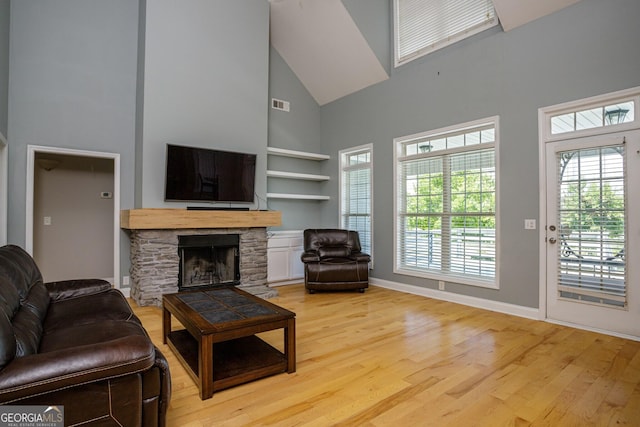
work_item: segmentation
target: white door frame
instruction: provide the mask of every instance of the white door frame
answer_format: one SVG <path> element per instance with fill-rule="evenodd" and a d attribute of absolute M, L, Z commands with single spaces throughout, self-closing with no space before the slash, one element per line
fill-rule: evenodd
<path fill-rule="evenodd" d="M 114 259 L 113 272 L 113 284 L 116 289 L 120 289 L 120 179 L 120 154 L 116 153 L 112 153 L 51 147 L 32 145 L 27 145 L 27 152 L 26 200 L 25 245 L 25 249 L 29 254 L 33 255 L 33 235 L 34 213 L 34 185 L 35 159 L 36 153 L 49 153 L 63 155 L 112 159 L 114 164 L 113 208 L 114 232 L 113 239 L 114 243 L 113 254 Z"/>
<path fill-rule="evenodd" d="M 540 193 L 539 200 L 539 285 L 539 319 L 554 323 L 563 323 L 549 318 L 547 311 L 547 244 L 545 240 L 547 233 L 547 208 L 546 143 L 553 141 L 590 136 L 611 134 L 640 128 L 640 87 L 636 87 L 611 93 L 543 108 L 538 109 L 539 149 L 539 189 Z M 552 135 L 551 130 L 551 117 L 570 111 L 578 111 L 609 102 L 615 102 L 622 98 L 629 98 L 633 97 L 636 106 L 635 111 L 636 116 L 633 122 L 612 126 L 601 127 L 573 132 L 569 136 L 565 134 Z M 638 337 L 621 334 L 610 331 L 605 331 L 576 324 L 571 324 L 570 326 L 634 340 L 638 340 Z"/>
<path fill-rule="evenodd" d="M 6 139 L 0 131 L 0 246 L 7 244 L 7 231 L 8 201 L 8 145 Z"/>

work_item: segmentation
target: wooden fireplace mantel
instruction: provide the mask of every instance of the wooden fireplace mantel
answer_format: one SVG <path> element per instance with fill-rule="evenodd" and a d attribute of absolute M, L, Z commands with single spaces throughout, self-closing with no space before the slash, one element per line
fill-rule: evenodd
<path fill-rule="evenodd" d="M 120 216 L 120 225 L 122 229 L 136 230 L 169 229 L 227 228 L 264 227 L 277 226 L 281 225 L 281 212 L 277 211 L 198 210 L 155 208 L 144 208 L 142 209 L 122 210 Z"/>

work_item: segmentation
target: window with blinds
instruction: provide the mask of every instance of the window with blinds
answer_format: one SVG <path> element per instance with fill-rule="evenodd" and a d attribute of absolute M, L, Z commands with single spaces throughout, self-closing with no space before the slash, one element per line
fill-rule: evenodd
<path fill-rule="evenodd" d="M 396 258 L 396 272 L 428 277 L 444 278 L 463 283 L 488 287 L 496 287 L 496 215 L 497 173 L 495 155 L 497 117 L 489 121 L 479 122 L 451 129 L 396 139 L 396 234 L 395 238 Z"/>
<path fill-rule="evenodd" d="M 363 252 L 370 254 L 373 262 L 372 233 L 372 163 L 371 159 L 372 151 L 371 144 L 341 151 L 340 156 L 341 179 L 340 196 L 341 228 L 358 231 Z"/>
<path fill-rule="evenodd" d="M 398 66 L 431 52 L 468 37 L 498 24 L 498 20 L 491 0 L 394 0 L 395 64 Z"/>
<path fill-rule="evenodd" d="M 560 226 L 558 252 L 559 259 L 557 275 L 559 298 L 578 300 L 588 303 L 626 308 L 627 298 L 625 247 L 625 154 L 624 145 L 615 146 L 562 152 L 557 155 L 559 183 L 558 217 L 557 221 Z"/>

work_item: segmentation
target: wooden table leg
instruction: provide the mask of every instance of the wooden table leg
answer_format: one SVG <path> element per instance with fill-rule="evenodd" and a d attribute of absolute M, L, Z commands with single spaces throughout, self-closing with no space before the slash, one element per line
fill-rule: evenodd
<path fill-rule="evenodd" d="M 285 351 L 285 356 L 287 359 L 287 373 L 292 373 L 296 372 L 296 351 L 295 328 L 295 318 L 287 320 L 287 325 L 284 329 Z"/>
<path fill-rule="evenodd" d="M 215 362 L 213 359 L 213 335 L 208 335 L 200 336 L 198 340 L 199 344 L 199 355 L 198 366 L 199 370 L 198 374 L 200 390 L 200 398 L 203 400 L 211 398 L 214 392 L 213 388 L 213 363 Z"/>
<path fill-rule="evenodd" d="M 169 334 L 171 331 L 171 314 L 167 308 L 163 307 L 163 319 L 162 330 L 163 344 L 167 344 L 167 338 Z"/>

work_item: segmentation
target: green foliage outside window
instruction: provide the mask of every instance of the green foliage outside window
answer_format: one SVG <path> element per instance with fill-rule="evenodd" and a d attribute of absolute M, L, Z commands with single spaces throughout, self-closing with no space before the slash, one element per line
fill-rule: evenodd
<path fill-rule="evenodd" d="M 451 217 L 451 228 L 495 228 L 495 174 L 493 169 L 485 171 L 479 170 L 472 171 L 466 170 L 453 172 L 451 176 L 451 205 L 450 212 L 455 215 Z M 425 215 L 430 216 L 408 216 L 406 224 L 408 228 L 426 230 L 441 229 L 441 222 L 444 211 L 444 182 L 442 173 L 420 175 L 407 180 L 407 194 L 412 194 L 406 197 L 406 214 Z M 485 213 L 490 215 L 476 216 L 465 216 L 464 213 Z"/>
<path fill-rule="evenodd" d="M 610 184 L 606 182 L 601 185 L 597 182 L 583 182 L 581 183 L 570 183 L 563 187 L 562 206 L 562 215 L 563 227 L 574 231 L 587 232 L 599 232 L 606 231 L 611 239 L 624 234 L 624 195 L 614 190 Z"/>

